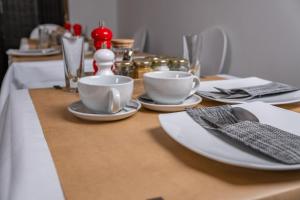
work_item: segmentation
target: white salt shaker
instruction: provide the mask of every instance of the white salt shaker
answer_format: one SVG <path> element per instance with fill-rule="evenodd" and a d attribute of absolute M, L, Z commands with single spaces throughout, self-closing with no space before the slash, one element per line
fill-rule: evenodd
<path fill-rule="evenodd" d="M 96 51 L 94 55 L 94 60 L 96 61 L 96 65 L 98 68 L 97 74 L 95 75 L 114 75 L 113 70 L 112 72 L 112 67 L 114 63 L 115 58 L 115 54 L 109 49 L 100 49 Z"/>

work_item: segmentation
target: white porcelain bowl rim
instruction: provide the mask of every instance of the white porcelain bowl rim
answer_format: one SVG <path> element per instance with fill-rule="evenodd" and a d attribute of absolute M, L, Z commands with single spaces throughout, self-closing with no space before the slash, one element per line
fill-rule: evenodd
<path fill-rule="evenodd" d="M 155 79 L 164 79 L 173 80 L 178 79 L 176 80 L 181 79 L 188 79 L 194 76 L 192 75 L 194 74 L 188 73 L 190 72 L 176 71 L 156 71 L 154 72 L 149 72 L 144 74 L 144 77 Z M 184 75 L 186 76 L 178 77 L 168 77 L 156 76 L 161 74 L 169 74 L 173 75 L 177 74 Z"/>
<path fill-rule="evenodd" d="M 120 85 L 125 85 L 133 82 L 133 79 L 129 77 L 125 76 L 117 75 L 106 75 L 104 76 L 90 76 L 84 77 L 79 79 L 79 83 L 83 85 L 98 86 L 103 86 Z M 122 78 L 120 79 L 125 80 L 121 83 L 106 83 L 108 84 L 102 83 L 95 83 L 87 82 L 88 80 L 95 79 L 102 79 L 105 78 Z"/>

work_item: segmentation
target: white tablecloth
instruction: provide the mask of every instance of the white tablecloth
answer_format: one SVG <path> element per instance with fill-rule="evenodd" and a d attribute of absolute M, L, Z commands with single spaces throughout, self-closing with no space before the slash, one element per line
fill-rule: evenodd
<path fill-rule="evenodd" d="M 0 100 L 0 114 L 9 94 L 13 90 L 17 89 L 38 88 L 42 88 L 53 87 L 54 85 L 58 85 L 65 86 L 64 68 L 63 61 L 59 60 L 60 61 L 50 61 L 28 62 L 16 62 L 10 65 L 2 83 L 1 89 Z M 93 70 L 92 63 L 92 59 L 85 59 L 85 72 L 92 72 Z"/>
<path fill-rule="evenodd" d="M 3 111 L 0 117 L 0 200 L 60 200 L 64 199 L 63 193 L 60 184 L 51 155 L 44 137 L 36 112 L 29 95 L 28 90 L 13 90 L 10 94 L 3 108 Z"/>

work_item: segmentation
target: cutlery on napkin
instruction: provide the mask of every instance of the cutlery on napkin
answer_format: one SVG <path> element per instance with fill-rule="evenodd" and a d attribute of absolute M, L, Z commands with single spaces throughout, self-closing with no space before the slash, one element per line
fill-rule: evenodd
<path fill-rule="evenodd" d="M 219 87 L 213 87 L 219 92 L 198 91 L 199 94 L 205 96 L 218 99 L 220 98 L 231 99 L 239 99 L 243 98 L 246 99 L 250 99 L 257 98 L 270 95 L 282 94 L 283 93 L 292 92 L 298 90 L 296 87 L 281 83 L 277 82 L 272 82 L 267 84 L 255 86 L 236 88 L 231 89 L 227 89 Z"/>
<path fill-rule="evenodd" d="M 148 103 L 156 104 L 160 104 L 158 103 L 157 103 L 152 99 L 145 93 L 141 95 L 137 98 Z M 193 95 L 193 94 L 189 96 L 184 100 L 184 101 L 192 97 Z"/>
<path fill-rule="evenodd" d="M 282 130 L 272 126 L 258 122 L 258 120 L 242 120 L 232 111 L 233 107 L 226 105 L 224 106 L 212 107 L 208 108 L 192 109 L 187 109 L 187 112 L 191 118 L 203 127 L 209 129 L 216 130 L 225 135 L 249 147 L 274 159 L 283 163 L 288 164 L 300 164 L 300 137 L 291 133 Z"/>

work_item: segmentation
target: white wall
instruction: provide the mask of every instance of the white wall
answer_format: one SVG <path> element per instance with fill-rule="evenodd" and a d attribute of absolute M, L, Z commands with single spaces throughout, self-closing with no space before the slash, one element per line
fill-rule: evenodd
<path fill-rule="evenodd" d="M 117 18 L 117 4 L 118 0 L 69 0 L 69 7 L 70 21 L 73 23 L 77 23 L 77 22 L 88 26 L 89 32 L 94 28 L 98 26 L 99 22 L 99 19 L 103 19 L 105 22 L 106 26 L 110 27 L 115 34 L 116 32 L 116 36 L 118 31 Z"/>
<path fill-rule="evenodd" d="M 118 22 L 119 34 L 122 36 L 131 36 L 136 29 L 145 24 L 149 30 L 149 52 L 156 53 L 174 55 L 181 55 L 181 35 L 188 33 L 197 33 L 208 27 L 216 25 L 221 25 L 227 31 L 230 45 L 228 59 L 226 65 L 229 69 L 229 73 L 239 76 L 250 76 L 254 75 L 277 81 L 287 82 L 300 87 L 300 79 L 298 78 L 300 74 L 300 0 L 119 0 L 118 11 Z"/>

